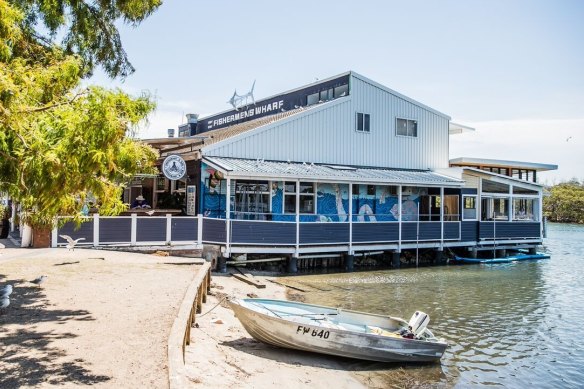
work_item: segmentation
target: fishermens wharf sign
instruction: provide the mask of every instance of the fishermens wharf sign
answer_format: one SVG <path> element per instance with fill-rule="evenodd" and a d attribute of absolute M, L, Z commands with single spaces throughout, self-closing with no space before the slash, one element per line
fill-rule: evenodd
<path fill-rule="evenodd" d="M 281 111 L 284 105 L 284 100 L 279 100 L 247 109 L 241 110 L 237 112 L 229 114 L 223 117 L 207 121 L 207 128 L 208 130 L 212 129 L 216 127 L 220 127 L 226 124 L 239 121 L 243 119 L 251 118 L 255 116 L 267 116 L 261 114 L 271 113 L 269 112 L 276 111 Z"/>
<path fill-rule="evenodd" d="M 349 75 L 344 75 L 337 78 L 316 83 L 311 85 L 257 101 L 253 100 L 252 92 L 239 96 L 236 92 L 229 102 L 237 108 L 214 115 L 202 118 L 198 121 L 196 132 L 198 134 L 208 131 L 218 129 L 256 119 L 303 107 L 307 105 L 307 96 L 317 93 L 323 90 L 333 89 L 339 86 L 348 85 L 349 81 Z M 250 95 L 249 99 L 246 98 Z"/>

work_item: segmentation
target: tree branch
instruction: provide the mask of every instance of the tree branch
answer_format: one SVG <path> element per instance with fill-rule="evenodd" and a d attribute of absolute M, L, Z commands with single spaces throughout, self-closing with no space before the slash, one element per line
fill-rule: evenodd
<path fill-rule="evenodd" d="M 77 94 L 67 101 L 63 102 L 56 103 L 48 105 L 42 107 L 26 109 L 27 110 L 18 111 L 18 113 L 22 113 L 26 114 L 31 113 L 36 113 L 45 111 L 54 108 L 65 105 L 69 105 L 71 104 L 80 97 L 88 93 L 88 89 L 85 89 Z"/>

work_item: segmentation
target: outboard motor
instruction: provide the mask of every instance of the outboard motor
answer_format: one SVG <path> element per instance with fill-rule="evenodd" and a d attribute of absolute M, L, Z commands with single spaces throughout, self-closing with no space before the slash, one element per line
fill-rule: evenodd
<path fill-rule="evenodd" d="M 425 331 L 430 320 L 429 316 L 425 313 L 420 311 L 416 311 L 413 315 L 409 321 L 408 326 L 409 331 L 417 338 L 421 336 Z"/>

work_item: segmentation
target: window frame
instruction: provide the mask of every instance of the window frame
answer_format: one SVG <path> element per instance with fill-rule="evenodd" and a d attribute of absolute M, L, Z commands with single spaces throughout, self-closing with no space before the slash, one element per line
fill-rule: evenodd
<path fill-rule="evenodd" d="M 395 131 L 394 132 L 397 137 L 409 138 L 413 138 L 417 139 L 418 138 L 419 128 L 419 121 L 418 119 L 399 117 L 395 117 L 395 121 L 394 123 L 395 127 Z M 398 120 L 401 120 L 406 121 L 406 134 L 399 134 L 398 131 Z M 415 135 L 408 135 L 408 130 L 409 128 L 408 123 L 410 122 L 414 122 L 416 126 L 415 129 Z"/>
<path fill-rule="evenodd" d="M 364 133 L 368 134 L 371 133 L 371 115 L 370 113 L 360 112 L 356 112 L 355 115 L 355 131 L 359 133 Z M 362 126 L 359 126 L 359 115 L 362 115 Z"/>
<path fill-rule="evenodd" d="M 478 200 L 478 195 L 467 195 L 463 194 L 462 197 L 462 220 L 465 221 L 476 221 L 479 219 Z M 473 218 L 467 218 L 465 215 L 465 209 L 474 209 L 475 213 L 475 217 Z M 469 207 L 467 208 L 466 205 L 466 199 L 473 199 L 473 203 L 474 207 L 473 208 Z"/>

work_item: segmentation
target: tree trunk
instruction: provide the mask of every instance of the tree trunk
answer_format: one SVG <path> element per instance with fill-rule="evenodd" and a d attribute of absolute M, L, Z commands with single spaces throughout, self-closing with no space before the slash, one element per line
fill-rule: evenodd
<path fill-rule="evenodd" d="M 33 231 L 33 239 L 32 244 L 33 248 L 46 248 L 50 247 L 50 237 L 51 233 L 50 229 L 34 228 Z"/>

